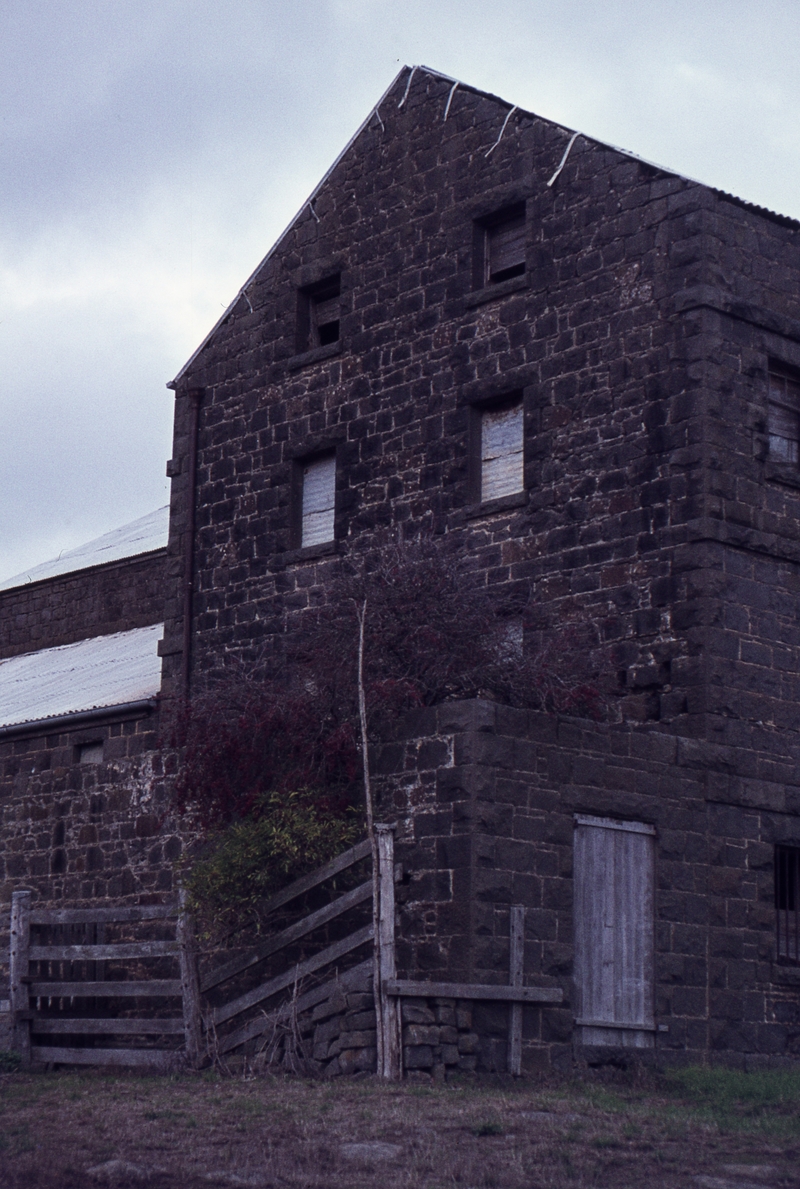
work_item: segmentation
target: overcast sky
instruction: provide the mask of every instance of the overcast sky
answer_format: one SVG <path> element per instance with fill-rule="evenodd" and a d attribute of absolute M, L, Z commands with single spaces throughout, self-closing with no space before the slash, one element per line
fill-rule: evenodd
<path fill-rule="evenodd" d="M 148 512 L 168 501 L 164 467 L 171 448 L 172 395 L 166 388 L 404 63 L 423 63 L 543 115 L 780 212 L 800 217 L 800 2 L 790 0 L 493 0 L 151 0 L 0 0 L 0 580 Z"/>

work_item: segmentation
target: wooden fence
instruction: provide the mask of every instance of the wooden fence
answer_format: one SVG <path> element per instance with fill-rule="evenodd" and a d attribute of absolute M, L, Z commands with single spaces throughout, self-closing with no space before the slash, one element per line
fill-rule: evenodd
<path fill-rule="evenodd" d="M 221 961 L 219 953 L 199 972 L 191 918 L 179 904 L 70 909 L 33 909 L 30 891 L 17 891 L 12 896 L 10 962 L 10 1001 L 14 1048 L 26 1066 L 29 1062 L 143 1066 L 165 1069 L 197 1064 L 207 1053 L 220 1057 L 260 1037 L 269 1027 L 271 1011 L 290 996 L 299 1013 L 328 998 L 337 983 L 341 989 L 367 988 L 373 971 L 372 877 L 344 890 L 329 889 L 319 896 L 326 901 L 292 921 L 292 902 L 307 902 L 328 883 L 348 874 L 372 853 L 366 840 L 279 892 L 262 910 L 264 940 Z M 318 984 L 296 994 L 312 980 Z"/>
<path fill-rule="evenodd" d="M 145 1066 L 168 1069 L 254 1047 L 275 1024 L 276 1013 L 289 1002 L 296 1016 L 331 998 L 336 991 L 374 989 L 378 1021 L 379 1077 L 392 1080 L 402 1076 L 401 1000 L 405 997 L 442 997 L 510 1003 L 508 1070 L 521 1072 L 522 1004 L 562 1002 L 560 988 L 523 986 L 524 908 L 513 905 L 510 917 L 510 964 L 508 985 L 397 980 L 395 964 L 395 870 L 392 826 L 376 826 L 378 904 L 374 904 L 370 840 L 365 840 L 276 894 L 262 911 L 263 940 L 220 960 L 219 952 L 198 963 L 191 919 L 181 904 L 77 909 L 34 909 L 28 890 L 12 896 L 10 990 L 15 1049 L 24 1062 Z"/>

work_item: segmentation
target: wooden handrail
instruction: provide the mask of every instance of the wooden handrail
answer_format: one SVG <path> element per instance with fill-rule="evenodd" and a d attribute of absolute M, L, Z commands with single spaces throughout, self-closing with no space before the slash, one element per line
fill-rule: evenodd
<path fill-rule="evenodd" d="M 182 1017 L 141 1019 L 137 1018 L 82 1018 L 37 1016 L 34 1012 L 31 1024 L 33 1033 L 44 1035 L 68 1034 L 73 1035 L 94 1035 L 98 1034 L 119 1035 L 159 1035 L 184 1034 L 184 1021 Z"/>
<path fill-rule="evenodd" d="M 471 1000 L 502 1001 L 529 1003 L 559 1003 L 563 1001 L 563 989 L 555 987 L 525 987 L 489 984 L 469 984 L 404 980 L 389 980 L 386 985 L 388 994 L 400 997 L 429 997 Z"/>

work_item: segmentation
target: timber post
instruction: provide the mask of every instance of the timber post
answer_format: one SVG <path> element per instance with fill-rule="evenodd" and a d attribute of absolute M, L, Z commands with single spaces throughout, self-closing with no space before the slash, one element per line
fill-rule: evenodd
<path fill-rule="evenodd" d="M 376 976 L 378 980 L 381 1009 L 377 1024 L 382 1030 L 382 1044 L 378 1044 L 378 1054 L 381 1059 L 377 1074 L 383 1080 L 400 1080 L 402 1076 L 402 1055 L 400 1030 L 401 1008 L 397 997 L 388 992 L 388 982 L 396 978 L 395 935 L 394 842 L 394 825 L 376 824 L 374 828 L 377 841 L 378 869 L 378 935 L 376 939 Z"/>
<path fill-rule="evenodd" d="M 186 907 L 186 891 L 182 886 L 179 893 L 179 913 L 176 930 L 179 952 L 186 1058 L 191 1067 L 199 1066 L 201 1054 L 201 1036 L 200 993 L 194 937 L 194 921 Z"/>
<path fill-rule="evenodd" d="M 512 905 L 510 911 L 509 987 L 519 987 L 523 986 L 525 908 L 520 905 Z M 509 1011 L 508 1072 L 516 1077 L 521 1074 L 522 1039 L 523 1006 L 521 1002 L 512 1001 Z"/>
<path fill-rule="evenodd" d="M 10 940 L 10 1005 L 12 1020 L 12 1048 L 20 1056 L 23 1066 L 29 1066 L 31 1059 L 31 1043 L 29 975 L 30 928 L 31 892 L 26 889 L 12 893 Z"/>

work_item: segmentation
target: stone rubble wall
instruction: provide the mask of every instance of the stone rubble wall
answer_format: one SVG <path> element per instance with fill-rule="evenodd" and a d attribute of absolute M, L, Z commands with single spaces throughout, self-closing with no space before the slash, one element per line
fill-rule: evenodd
<path fill-rule="evenodd" d="M 35 906 L 69 907 L 168 902 L 174 898 L 177 886 L 177 867 L 190 837 L 185 825 L 170 812 L 170 797 L 176 762 L 175 754 L 156 750 L 157 715 L 55 731 L 51 734 L 0 740 L 0 1000 L 7 977 L 9 917 L 12 891 L 31 889 Z M 76 763 L 75 750 L 80 744 L 100 740 L 104 746 L 103 763 Z"/>
<path fill-rule="evenodd" d="M 297 1018 L 297 1036 L 290 1036 L 271 1050 L 272 1068 L 295 1069 L 326 1078 L 363 1073 L 374 1073 L 376 1068 L 376 1018 L 372 992 L 368 981 L 361 990 L 337 989 L 330 997 Z M 495 1067 L 496 1049 L 503 1048 L 503 1058 L 499 1068 L 505 1069 L 505 1042 L 490 1039 L 485 1042 L 473 1026 L 473 1003 L 452 998 L 419 997 L 401 1000 L 403 1067 L 406 1080 L 422 1082 L 441 1081 L 452 1075 Z M 252 1043 L 241 1053 L 225 1062 L 231 1068 L 264 1068 L 258 1054 L 262 1045 Z M 485 1051 L 488 1060 L 481 1060 Z"/>

